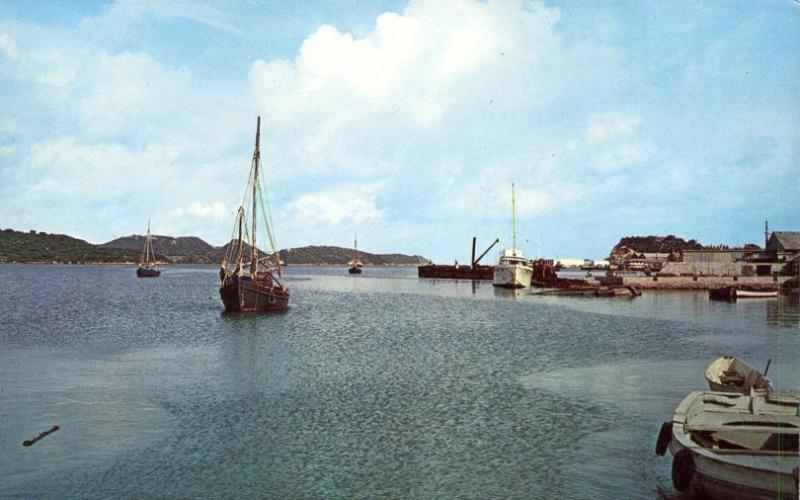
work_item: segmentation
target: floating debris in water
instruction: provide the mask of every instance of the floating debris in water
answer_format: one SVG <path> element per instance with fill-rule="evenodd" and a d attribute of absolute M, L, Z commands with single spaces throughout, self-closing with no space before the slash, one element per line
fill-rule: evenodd
<path fill-rule="evenodd" d="M 34 438 L 27 440 L 23 441 L 22 445 L 26 447 L 30 446 L 34 444 L 38 441 L 50 434 L 60 429 L 58 425 L 54 425 L 53 427 L 47 430 L 42 432 Z"/>

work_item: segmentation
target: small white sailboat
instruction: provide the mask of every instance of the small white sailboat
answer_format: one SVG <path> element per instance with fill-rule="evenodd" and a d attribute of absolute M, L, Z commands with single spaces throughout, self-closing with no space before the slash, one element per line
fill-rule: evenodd
<path fill-rule="evenodd" d="M 514 184 L 512 182 L 512 248 L 503 250 L 495 267 L 493 273 L 493 286 L 512 288 L 525 288 L 531 285 L 533 274 L 533 268 L 530 262 L 524 258 L 522 252 L 516 248 L 515 200 Z"/>
<path fill-rule="evenodd" d="M 733 356 L 724 356 L 717 359 L 709 365 L 705 372 L 705 377 L 712 391 L 735 392 L 746 394 L 750 393 L 751 388 L 773 390 L 773 386 L 769 378 L 766 377 L 766 372 L 770 366 L 768 361 L 764 375 L 760 372 L 743 361 Z"/>
<path fill-rule="evenodd" d="M 754 389 L 748 394 L 696 391 L 689 394 L 676 409 L 672 421 L 663 424 L 657 440 L 656 453 L 661 456 L 669 449 L 673 456 L 672 481 L 677 490 L 701 498 L 798 499 L 798 476 L 800 472 L 800 454 L 798 447 L 800 428 L 800 400 L 794 395 L 780 395 L 771 391 Z"/>

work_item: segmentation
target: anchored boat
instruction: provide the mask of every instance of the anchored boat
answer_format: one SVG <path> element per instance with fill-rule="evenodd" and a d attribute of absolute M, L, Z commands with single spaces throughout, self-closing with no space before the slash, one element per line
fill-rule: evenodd
<path fill-rule="evenodd" d="M 777 298 L 778 294 L 777 289 L 765 290 L 767 289 L 745 289 L 733 286 L 709 289 L 709 298 L 713 300 L 735 301 L 739 299 L 768 298 Z"/>
<path fill-rule="evenodd" d="M 354 247 L 353 258 L 348 263 L 351 267 L 347 270 L 351 274 L 361 274 L 363 265 L 362 261 L 358 259 L 357 240 L 357 233 L 354 237 Z"/>
<path fill-rule="evenodd" d="M 153 239 L 150 234 L 150 221 L 148 218 L 148 227 L 144 245 L 140 259 L 139 267 L 137 269 L 137 277 L 159 277 L 161 272 L 158 267 L 153 249 L 152 240 Z"/>
<path fill-rule="evenodd" d="M 515 200 L 514 185 L 512 182 L 512 248 L 503 250 L 493 271 L 493 286 L 512 288 L 525 288 L 531 285 L 533 274 L 533 267 L 529 261 L 524 258 L 521 251 L 516 248 Z"/>
<path fill-rule="evenodd" d="M 259 145 L 260 137 L 260 116 L 257 121 L 255 145 L 248 182 L 242 204 L 238 210 L 234 227 L 234 233 L 221 265 L 220 274 L 221 284 L 219 292 L 226 311 L 235 312 L 280 312 L 288 309 L 290 294 L 282 275 L 282 266 L 272 230 L 268 207 L 265 211 L 263 191 L 261 187 L 261 165 Z M 257 212 L 260 207 L 267 236 L 273 252 L 269 255 L 265 255 L 257 248 Z M 250 221 L 245 207 L 251 208 Z"/>
<path fill-rule="evenodd" d="M 797 500 L 800 457 L 798 446 L 800 426 L 800 402 L 796 395 L 780 395 L 772 391 L 751 389 L 750 394 L 696 391 L 689 394 L 676 409 L 672 421 L 663 424 L 656 445 L 656 454 L 663 455 L 669 449 L 673 456 L 672 481 L 676 489 L 698 497 Z"/>
<path fill-rule="evenodd" d="M 735 392 L 746 394 L 750 393 L 751 388 L 773 390 L 771 380 L 765 376 L 769 368 L 769 361 L 764 374 L 760 372 L 743 361 L 733 356 L 724 356 L 717 359 L 709 365 L 705 372 L 705 377 L 712 391 Z"/>
<path fill-rule="evenodd" d="M 472 252 L 471 265 L 454 265 L 438 265 L 431 263 L 418 266 L 418 278 L 480 280 L 493 280 L 494 266 L 480 264 L 481 259 L 499 242 L 499 238 L 494 241 L 481 255 L 476 258 L 476 246 L 477 238 L 473 236 L 472 243 Z"/>

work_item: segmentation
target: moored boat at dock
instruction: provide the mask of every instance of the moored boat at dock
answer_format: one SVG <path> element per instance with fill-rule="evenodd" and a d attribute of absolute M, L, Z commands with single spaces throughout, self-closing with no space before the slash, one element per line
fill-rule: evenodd
<path fill-rule="evenodd" d="M 452 279 L 479 280 L 493 280 L 494 271 L 494 267 L 490 265 L 483 265 L 479 264 L 480 260 L 500 241 L 496 238 L 493 243 L 479 256 L 475 258 L 477 237 L 473 237 L 472 246 L 472 254 L 471 265 L 458 265 L 458 263 L 451 265 L 439 265 L 431 263 L 417 267 L 419 278 Z"/>
<path fill-rule="evenodd" d="M 521 251 L 516 248 L 516 228 L 515 205 L 515 196 L 514 185 L 512 182 L 512 248 L 503 250 L 494 269 L 493 276 L 493 286 L 512 288 L 526 288 L 531 286 L 533 275 L 533 266 L 531 262 L 525 259 Z"/>
<path fill-rule="evenodd" d="M 771 298 L 775 298 L 779 295 L 777 289 L 751 288 L 742 288 L 733 286 L 710 289 L 709 292 L 709 299 L 716 300 L 735 301 L 739 299 Z"/>
<path fill-rule="evenodd" d="M 754 389 L 748 394 L 696 391 L 691 393 L 679 404 L 671 421 L 663 424 L 656 445 L 656 453 L 662 455 L 669 449 L 673 456 L 672 481 L 677 490 L 703 498 L 798 499 L 798 471 L 800 467 L 800 455 L 798 451 L 798 432 L 800 428 L 800 407 L 797 395 L 780 395 L 771 391 Z"/>
<path fill-rule="evenodd" d="M 529 261 L 523 257 L 521 251 L 514 249 L 507 249 L 502 252 L 497 265 L 495 265 L 493 275 L 493 286 L 512 288 L 525 288 L 530 286 L 533 274 L 533 268 Z"/>
<path fill-rule="evenodd" d="M 279 312 L 287 310 L 290 296 L 290 292 L 283 279 L 281 262 L 270 223 L 270 216 L 264 210 L 261 183 L 259 140 L 260 136 L 260 116 L 257 122 L 255 146 L 249 178 L 242 205 L 238 209 L 234 230 L 236 237 L 231 240 L 221 265 L 220 274 L 221 284 L 219 292 L 226 311 L 233 312 Z M 261 206 L 267 236 L 273 253 L 263 257 L 257 246 L 257 207 Z M 247 219 L 246 206 L 252 208 L 249 221 Z M 248 221 L 251 223 L 251 231 L 247 232 Z"/>

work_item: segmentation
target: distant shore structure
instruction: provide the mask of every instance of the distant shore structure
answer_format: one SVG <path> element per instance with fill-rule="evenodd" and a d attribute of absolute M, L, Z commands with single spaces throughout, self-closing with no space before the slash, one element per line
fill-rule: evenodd
<path fill-rule="evenodd" d="M 775 289 L 798 276 L 800 263 L 800 231 L 774 231 L 767 237 L 764 248 L 753 245 L 736 248 L 720 246 L 712 247 L 686 248 L 669 252 L 640 252 L 628 247 L 618 245 L 609 257 L 609 277 L 615 277 L 623 284 L 647 288 L 693 288 L 705 289 L 739 285 L 770 289 Z"/>

